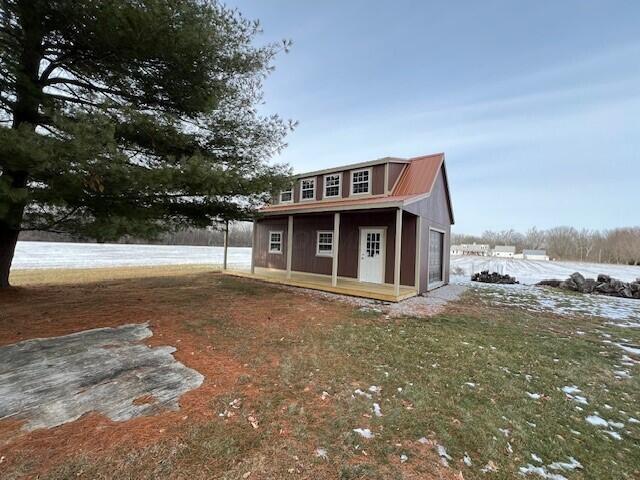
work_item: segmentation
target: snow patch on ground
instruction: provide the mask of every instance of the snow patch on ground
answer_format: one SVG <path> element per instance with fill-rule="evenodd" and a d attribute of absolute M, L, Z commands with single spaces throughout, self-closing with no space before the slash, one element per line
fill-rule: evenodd
<path fill-rule="evenodd" d="M 597 415 L 590 415 L 585 418 L 586 422 L 594 426 L 603 427 L 608 427 L 608 421 Z"/>
<path fill-rule="evenodd" d="M 364 438 L 369 439 L 373 438 L 374 436 L 370 429 L 366 428 L 357 428 L 352 430 L 356 433 L 357 433 Z"/>
<path fill-rule="evenodd" d="M 548 470 L 561 471 L 570 471 L 583 468 L 581 464 L 574 457 L 569 457 L 566 462 L 554 462 L 547 466 L 535 466 L 531 464 L 527 464 L 519 469 L 521 475 L 536 475 L 545 479 L 554 480 L 566 480 L 565 476 L 558 473 L 551 472 Z M 539 463 L 543 461 L 536 455 L 532 453 L 532 458 Z"/>
<path fill-rule="evenodd" d="M 448 460 L 449 461 L 453 460 L 452 459 L 452 458 L 447 452 L 445 447 L 439 444 L 436 447 L 437 452 L 440 458 L 441 463 L 445 466 L 449 466 Z"/>
<path fill-rule="evenodd" d="M 610 320 L 613 325 L 631 328 L 636 328 L 640 314 L 640 300 L 628 299 L 598 295 L 577 294 L 569 293 L 556 289 L 525 285 L 507 285 L 487 284 L 469 281 L 465 278 L 457 277 L 453 280 L 478 293 L 482 301 L 489 306 L 518 307 L 532 312 L 551 313 L 570 316 L 580 315 L 600 317 Z M 628 347 L 630 352 L 640 355 L 640 348 Z"/>
<path fill-rule="evenodd" d="M 315 453 L 316 457 L 326 460 L 328 459 L 328 454 L 326 449 L 322 447 L 318 447 Z"/>

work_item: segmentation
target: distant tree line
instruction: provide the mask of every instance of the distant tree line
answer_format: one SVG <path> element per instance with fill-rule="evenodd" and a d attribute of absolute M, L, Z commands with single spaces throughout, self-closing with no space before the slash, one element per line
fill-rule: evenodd
<path fill-rule="evenodd" d="M 217 228 L 191 228 L 179 230 L 175 232 L 162 234 L 155 239 L 146 239 L 131 237 L 124 237 L 115 243 L 134 244 L 183 245 L 210 246 L 222 246 L 224 242 L 224 225 Z M 229 246 L 240 247 L 251 247 L 252 241 L 252 224 L 248 222 L 231 222 L 229 228 Z M 95 242 L 95 239 L 80 238 L 68 235 L 37 231 L 21 231 L 20 240 L 25 241 L 79 242 L 84 243 Z"/>
<path fill-rule="evenodd" d="M 524 249 L 545 249 L 550 258 L 560 260 L 569 260 L 636 265 L 640 265 L 640 227 L 629 227 L 606 230 L 577 229 L 572 227 L 562 226 L 544 230 L 540 230 L 534 227 L 523 233 L 518 232 L 512 229 L 498 232 L 486 231 L 479 236 L 456 233 L 452 234 L 451 244 L 476 243 L 489 244 L 492 248 L 498 245 L 514 245 L 517 251 Z"/>

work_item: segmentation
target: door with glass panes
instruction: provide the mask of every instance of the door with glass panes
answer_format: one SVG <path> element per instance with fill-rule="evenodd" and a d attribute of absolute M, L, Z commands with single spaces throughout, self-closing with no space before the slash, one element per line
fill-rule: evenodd
<path fill-rule="evenodd" d="M 385 240 L 385 230 L 381 228 L 362 228 L 360 231 L 360 241 L 359 276 L 359 280 L 363 282 L 378 283 L 384 283 Z"/>

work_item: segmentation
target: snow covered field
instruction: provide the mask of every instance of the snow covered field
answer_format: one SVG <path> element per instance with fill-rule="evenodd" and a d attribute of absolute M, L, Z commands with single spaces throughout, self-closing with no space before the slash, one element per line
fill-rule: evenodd
<path fill-rule="evenodd" d="M 166 265 L 189 264 L 214 264 L 221 265 L 223 261 L 223 247 L 190 246 L 140 245 L 118 244 L 70 243 L 54 242 L 26 242 L 20 241 L 17 245 L 12 269 L 57 268 L 84 268 L 126 266 Z M 228 265 L 232 267 L 249 267 L 251 260 L 251 248 L 241 247 L 229 247 Z"/>
<path fill-rule="evenodd" d="M 17 246 L 12 269 L 49 268 L 80 268 L 126 266 L 193 264 L 223 264 L 223 247 L 110 244 L 46 242 L 26 242 L 20 241 Z M 468 278 L 474 272 L 484 270 L 497 271 L 515 276 L 521 283 L 532 284 L 547 278 L 556 278 L 565 279 L 572 273 L 578 271 L 588 277 L 596 277 L 600 272 L 625 281 L 630 281 L 640 277 L 640 267 L 634 266 L 599 264 L 572 262 L 549 262 L 466 256 L 451 258 L 451 275 L 462 274 Z M 251 247 L 229 247 L 229 266 L 238 267 L 249 267 L 251 260 Z"/>
<path fill-rule="evenodd" d="M 459 274 L 469 277 L 474 273 L 484 270 L 494 271 L 515 276 L 520 283 L 529 284 L 534 284 L 544 279 L 555 278 L 564 280 L 575 272 L 579 272 L 586 277 L 596 278 L 598 274 L 606 274 L 623 281 L 632 281 L 640 277 L 640 266 L 634 266 L 573 262 L 538 261 L 474 256 L 456 256 L 451 258 L 451 275 Z"/>

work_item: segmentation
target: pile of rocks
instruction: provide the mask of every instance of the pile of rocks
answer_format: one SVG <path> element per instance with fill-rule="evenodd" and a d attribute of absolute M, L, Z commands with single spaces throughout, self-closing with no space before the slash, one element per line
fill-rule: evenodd
<path fill-rule="evenodd" d="M 633 282 L 624 282 L 602 274 L 598 275 L 597 279 L 587 278 L 577 272 L 572 274 L 569 278 L 563 281 L 554 279 L 541 281 L 537 285 L 556 287 L 583 293 L 592 293 L 627 298 L 640 299 L 640 278 Z"/>
<path fill-rule="evenodd" d="M 506 274 L 504 275 L 494 272 L 491 273 L 487 270 L 472 275 L 471 280 L 472 281 L 487 283 L 502 284 L 519 284 L 515 277 L 512 277 Z"/>

